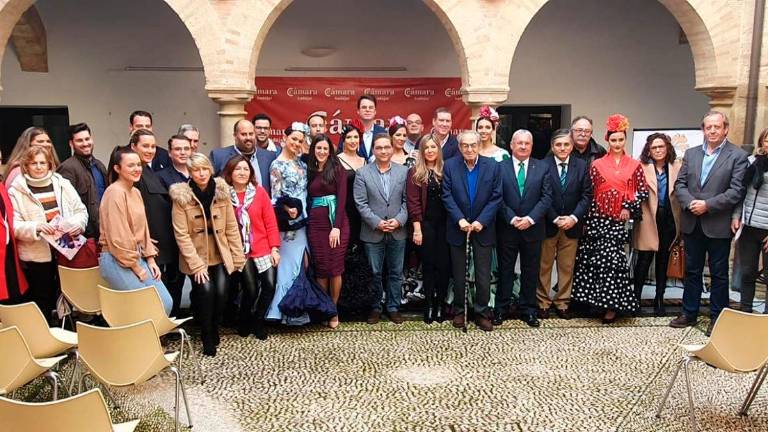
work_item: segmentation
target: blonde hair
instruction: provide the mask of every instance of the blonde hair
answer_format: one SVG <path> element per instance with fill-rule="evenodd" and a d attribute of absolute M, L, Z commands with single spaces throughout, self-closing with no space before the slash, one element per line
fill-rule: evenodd
<path fill-rule="evenodd" d="M 53 150 L 51 147 L 39 145 L 32 145 L 23 154 L 18 162 L 21 172 L 28 175 L 27 164 L 33 161 L 35 157 L 41 154 L 44 155 L 49 166 L 49 170 L 52 171 L 56 169 L 58 165 L 53 155 Z"/>
<path fill-rule="evenodd" d="M 418 155 L 414 167 L 413 182 L 418 185 L 426 185 L 428 181 L 430 169 L 427 167 L 427 163 L 424 154 L 426 150 L 427 143 L 431 142 L 437 146 L 437 156 L 433 170 L 438 181 L 442 180 L 443 169 L 444 163 L 441 149 L 432 135 L 431 134 L 423 137 L 419 140 L 418 147 Z"/>
<path fill-rule="evenodd" d="M 208 157 L 201 153 L 194 153 L 190 155 L 187 161 L 187 167 L 191 170 L 208 169 L 213 176 L 214 171 L 213 167 Z"/>
<path fill-rule="evenodd" d="M 45 134 L 49 135 L 45 129 L 38 127 L 29 127 L 20 135 L 8 159 L 4 174 L 7 176 L 10 171 L 21 165 L 25 154 L 30 147 L 33 140 L 39 135 Z M 54 163 L 54 168 L 60 164 L 58 157 L 55 151 L 53 151 L 53 144 L 51 144 L 52 155 Z"/>

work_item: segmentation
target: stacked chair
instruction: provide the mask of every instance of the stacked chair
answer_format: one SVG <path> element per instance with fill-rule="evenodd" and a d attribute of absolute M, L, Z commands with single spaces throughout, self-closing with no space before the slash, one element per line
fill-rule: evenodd
<path fill-rule="evenodd" d="M 71 308 L 81 313 L 89 315 L 99 315 L 101 312 L 97 285 L 109 286 L 100 275 L 99 267 L 95 267 L 82 269 L 78 269 L 59 266 L 59 275 L 62 293 L 64 298 Z M 68 315 L 62 318 L 62 328 L 68 316 L 73 329 L 75 327 L 70 315 Z"/>
<path fill-rule="evenodd" d="M 67 356 L 63 355 L 45 358 L 35 358 L 22 334 L 16 326 L 5 326 L 0 331 L 0 345 L 2 354 L 0 354 L 0 397 L 13 392 L 41 376 L 51 380 L 53 399 L 57 400 L 60 380 L 58 374 L 51 369 Z M 5 424 L 0 421 L 0 425 Z"/>

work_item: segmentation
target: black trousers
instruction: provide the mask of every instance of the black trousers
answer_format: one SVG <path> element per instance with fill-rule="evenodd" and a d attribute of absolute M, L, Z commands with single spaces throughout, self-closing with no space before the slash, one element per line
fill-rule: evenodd
<path fill-rule="evenodd" d="M 743 228 L 737 244 L 739 256 L 739 263 L 741 271 L 741 310 L 745 312 L 752 312 L 756 281 L 759 271 L 759 259 L 762 252 L 763 239 L 768 235 L 768 230 L 756 228 L 745 225 Z"/>
<path fill-rule="evenodd" d="M 471 237 L 471 241 L 474 257 L 475 281 L 475 299 L 473 309 L 475 314 L 481 315 L 490 318 L 490 311 L 488 305 L 490 298 L 491 258 L 493 246 L 484 246 L 479 243 L 475 237 Z M 457 246 L 451 245 L 451 250 L 450 255 L 452 266 L 452 272 L 454 280 L 454 309 L 459 313 L 463 313 L 466 284 L 466 245 Z"/>
<path fill-rule="evenodd" d="M 659 240 L 659 246 L 658 251 L 638 251 L 638 256 L 634 271 L 634 284 L 636 296 L 639 298 L 650 268 L 651 263 L 655 256 L 655 270 L 656 290 L 657 296 L 663 296 L 667 283 L 667 269 L 669 258 L 669 249 L 675 237 L 676 229 L 674 219 L 670 209 L 667 207 L 657 209 L 656 217 L 657 233 Z"/>
<path fill-rule="evenodd" d="M 420 248 L 420 257 L 422 265 L 423 283 L 423 289 L 428 307 L 438 311 L 445 302 L 448 284 L 451 272 L 449 253 L 449 246 L 446 240 L 446 225 L 444 221 L 423 220 L 421 224 L 422 236 L 422 244 Z"/>
<path fill-rule="evenodd" d="M 228 291 L 228 280 L 223 264 L 208 267 L 209 281 L 202 284 L 197 283 L 194 279 L 194 276 L 190 276 L 192 283 L 191 299 L 194 318 L 201 327 L 201 337 L 204 345 L 215 344 L 218 342 L 218 326 L 226 303 Z"/>
<path fill-rule="evenodd" d="M 28 283 L 28 289 L 25 295 L 27 301 L 33 301 L 38 306 L 50 325 L 56 321 L 52 319 L 52 312 L 56 307 L 56 302 L 60 293 L 60 285 L 56 261 L 52 261 L 43 263 L 33 262 L 21 262 L 21 266 Z"/>
<path fill-rule="evenodd" d="M 184 284 L 186 276 L 179 270 L 179 261 L 158 265 L 161 272 L 161 279 L 171 296 L 173 303 L 172 310 L 170 316 L 173 317 L 177 317 L 179 313 Z"/>
<path fill-rule="evenodd" d="M 518 304 L 520 312 L 524 314 L 532 314 L 536 312 L 537 306 L 536 292 L 539 275 L 542 240 L 528 241 L 524 239 L 521 231 L 511 226 L 497 224 L 498 233 L 497 252 L 499 263 L 500 279 L 495 301 L 495 315 L 505 317 L 511 305 L 516 262 L 519 255 L 521 267 L 519 303 Z"/>
<path fill-rule="evenodd" d="M 273 299 L 275 292 L 276 277 L 277 271 L 275 267 L 271 267 L 263 272 L 259 273 L 253 260 L 248 259 L 240 277 L 241 282 L 242 294 L 239 313 L 239 326 L 245 328 L 263 320 L 267 310 Z"/>

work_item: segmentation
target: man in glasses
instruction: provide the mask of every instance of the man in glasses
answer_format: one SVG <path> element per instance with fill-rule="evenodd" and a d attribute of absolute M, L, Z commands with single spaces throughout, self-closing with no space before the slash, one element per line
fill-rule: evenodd
<path fill-rule="evenodd" d="M 583 115 L 575 117 L 571 124 L 571 133 L 574 144 L 574 150 L 571 155 L 586 162 L 588 167 L 596 159 L 600 158 L 606 154 L 606 149 L 598 144 L 592 137 L 593 129 L 593 123 L 591 119 Z"/>

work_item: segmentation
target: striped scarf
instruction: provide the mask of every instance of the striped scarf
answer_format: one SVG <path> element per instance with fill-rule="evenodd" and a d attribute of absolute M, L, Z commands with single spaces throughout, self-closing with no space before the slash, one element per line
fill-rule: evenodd
<path fill-rule="evenodd" d="M 252 235 L 251 230 L 251 224 L 250 217 L 248 213 L 248 209 L 253 202 L 256 194 L 256 189 L 250 182 L 245 189 L 244 202 L 240 203 L 237 193 L 233 187 L 230 187 L 230 199 L 235 211 L 236 218 L 239 225 L 243 242 L 244 253 L 247 255 L 250 251 Z"/>

